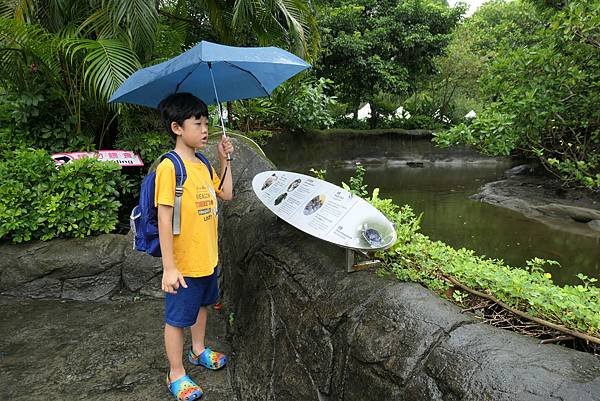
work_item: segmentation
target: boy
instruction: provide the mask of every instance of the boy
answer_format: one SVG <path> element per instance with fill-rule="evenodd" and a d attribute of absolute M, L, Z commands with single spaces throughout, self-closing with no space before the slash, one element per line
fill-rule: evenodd
<path fill-rule="evenodd" d="M 177 93 L 167 97 L 159 105 L 162 120 L 167 130 L 175 139 L 175 151 L 183 160 L 187 174 L 181 204 L 181 226 L 179 235 L 173 235 L 172 225 L 175 194 L 175 169 L 172 162 L 166 158 L 159 165 L 156 172 L 155 203 L 158 209 L 158 228 L 163 267 L 162 290 L 166 292 L 165 301 L 165 325 L 164 336 L 166 352 L 170 367 L 167 377 L 167 384 L 170 391 L 177 400 L 196 400 L 203 396 L 202 389 L 186 375 L 182 360 L 185 327 L 190 327 L 192 338 L 192 347 L 188 353 L 188 360 L 195 365 L 200 365 L 210 369 L 219 369 L 227 363 L 227 356 L 206 348 L 204 343 L 208 306 L 214 304 L 218 297 L 218 287 L 215 267 L 218 261 L 217 220 L 217 196 L 224 200 L 232 200 L 232 175 L 229 167 L 223 183 L 222 190 L 218 190 L 220 183 L 219 175 L 214 171 L 212 180 L 206 165 L 195 156 L 195 150 L 206 147 L 208 136 L 208 108 L 200 99 L 188 93 Z M 227 155 L 232 153 L 234 149 L 228 138 L 222 138 L 218 144 L 218 150 L 222 174 L 228 164 Z"/>

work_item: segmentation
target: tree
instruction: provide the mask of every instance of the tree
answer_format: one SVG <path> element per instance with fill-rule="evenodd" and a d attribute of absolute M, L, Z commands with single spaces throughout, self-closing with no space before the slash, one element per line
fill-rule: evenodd
<path fill-rule="evenodd" d="M 549 18 L 543 28 L 528 36 L 528 44 L 513 48 L 498 48 L 496 56 L 482 77 L 480 89 L 486 105 L 472 124 L 461 124 L 436 139 L 439 144 L 469 143 L 492 155 L 509 155 L 518 154 L 536 158 L 550 171 L 558 175 L 568 184 L 586 187 L 596 191 L 600 190 L 600 92 L 600 0 L 588 1 L 573 1 L 565 5 L 548 6 L 544 2 L 536 12 L 540 19 Z"/>
<path fill-rule="evenodd" d="M 336 83 L 336 93 L 341 101 L 349 104 L 355 112 L 362 102 L 371 102 L 373 119 L 372 123 L 376 122 L 378 112 L 372 101 L 381 93 L 406 96 L 414 91 L 413 83 L 417 76 L 431 73 L 433 69 L 432 59 L 442 53 L 450 38 L 450 34 L 464 11 L 464 6 L 449 8 L 444 3 L 428 0 L 350 0 L 331 6 L 323 7 L 320 11 L 320 19 L 322 43 L 322 53 L 317 66 L 319 75 L 327 77 Z"/>
<path fill-rule="evenodd" d="M 479 81 L 499 52 L 526 46 L 531 43 L 534 33 L 543 27 L 546 22 L 539 18 L 533 5 L 522 1 L 514 1 L 492 0 L 482 5 L 475 14 L 458 25 L 444 54 L 434 59 L 436 73 L 428 77 L 422 85 L 432 98 L 432 110 L 440 110 L 440 114 L 452 117 L 453 121 L 460 120 L 473 107 L 479 113 L 483 100 L 479 92 Z"/>
<path fill-rule="evenodd" d="M 316 15 L 310 2 L 303 0 L 284 0 L 278 1 L 256 0 L 207 0 L 199 2 L 192 0 L 177 0 L 173 2 L 164 2 L 159 12 L 170 20 L 187 22 L 192 30 L 201 30 L 204 34 L 203 38 L 212 38 L 221 43 L 233 45 L 258 45 L 263 46 L 274 45 L 287 49 L 304 58 L 310 59 L 314 58 L 318 50 L 319 42 Z"/>

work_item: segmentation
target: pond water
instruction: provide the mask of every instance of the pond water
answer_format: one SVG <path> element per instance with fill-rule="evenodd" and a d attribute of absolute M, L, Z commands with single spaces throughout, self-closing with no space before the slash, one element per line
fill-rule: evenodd
<path fill-rule="evenodd" d="M 557 284 L 579 284 L 576 274 L 580 272 L 597 279 L 600 275 L 600 236 L 585 236 L 554 228 L 507 209 L 469 199 L 485 183 L 501 179 L 504 171 L 516 163 L 507 159 L 488 158 L 466 148 L 438 149 L 427 140 L 386 135 L 354 137 L 338 135 L 326 137 L 305 135 L 277 134 L 262 147 L 268 157 L 281 169 L 307 174 L 311 168 L 327 170 L 326 179 L 338 185 L 353 175 L 356 161 L 366 166 L 365 182 L 369 185 L 369 191 L 376 187 L 380 188 L 380 197 L 392 198 L 397 204 L 409 204 L 417 215 L 423 213 L 421 224 L 423 233 L 435 240 L 440 240 L 456 248 L 464 247 L 475 250 L 479 255 L 500 259 L 513 266 L 524 266 L 526 260 L 536 257 L 557 260 L 562 267 L 549 269 Z"/>

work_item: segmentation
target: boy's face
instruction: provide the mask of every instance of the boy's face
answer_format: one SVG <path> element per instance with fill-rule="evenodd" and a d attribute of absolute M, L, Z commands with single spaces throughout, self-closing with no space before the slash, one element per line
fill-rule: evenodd
<path fill-rule="evenodd" d="M 177 140 L 182 141 L 187 146 L 191 148 L 203 148 L 208 142 L 208 119 L 204 117 L 197 118 L 193 116 L 183 121 L 182 127 L 175 122 L 172 122 L 172 128 L 174 133 L 178 136 Z"/>

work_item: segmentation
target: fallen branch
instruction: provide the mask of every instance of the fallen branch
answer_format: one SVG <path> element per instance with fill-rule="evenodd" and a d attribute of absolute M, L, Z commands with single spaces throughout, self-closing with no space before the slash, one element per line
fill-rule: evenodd
<path fill-rule="evenodd" d="M 545 344 L 558 342 L 563 341 L 568 341 L 576 339 L 572 336 L 560 336 L 558 337 L 549 339 L 545 339 L 540 341 L 540 344 Z"/>
<path fill-rule="evenodd" d="M 505 309 L 521 317 L 561 332 L 574 337 L 580 338 L 580 339 L 600 345 L 600 338 L 592 336 L 569 329 L 563 326 L 552 323 L 542 319 L 531 316 L 517 309 L 515 309 L 504 303 L 492 296 L 473 289 L 461 283 L 453 277 L 441 274 L 441 277 L 453 284 L 470 293 L 489 300 L 495 303 Z"/>

